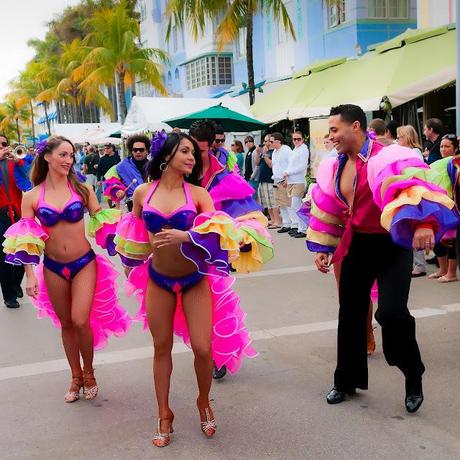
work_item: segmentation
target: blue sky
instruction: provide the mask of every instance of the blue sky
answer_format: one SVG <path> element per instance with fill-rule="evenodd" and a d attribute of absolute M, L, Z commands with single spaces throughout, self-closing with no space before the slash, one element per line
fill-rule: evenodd
<path fill-rule="evenodd" d="M 54 15 L 64 10 L 66 6 L 78 4 L 80 0 L 0 0 L 1 7 L 0 22 L 0 55 L 2 58 L 0 62 L 0 98 L 1 100 L 8 91 L 8 82 L 15 77 L 24 67 L 27 61 L 33 57 L 33 50 L 26 45 L 27 40 L 34 37 L 43 38 L 46 32 L 46 23 L 53 18 Z"/>

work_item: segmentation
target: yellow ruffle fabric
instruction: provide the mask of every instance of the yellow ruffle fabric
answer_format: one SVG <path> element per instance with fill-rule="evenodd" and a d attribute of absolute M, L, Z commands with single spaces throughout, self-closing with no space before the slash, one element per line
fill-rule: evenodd
<path fill-rule="evenodd" d="M 407 205 L 417 206 L 421 201 L 423 199 L 441 204 L 442 205 L 449 209 L 454 209 L 455 204 L 449 197 L 439 192 L 434 192 L 429 190 L 422 186 L 413 186 L 401 192 L 397 198 L 386 205 L 382 211 L 381 220 L 381 225 L 389 232 L 393 218 L 402 206 Z"/>

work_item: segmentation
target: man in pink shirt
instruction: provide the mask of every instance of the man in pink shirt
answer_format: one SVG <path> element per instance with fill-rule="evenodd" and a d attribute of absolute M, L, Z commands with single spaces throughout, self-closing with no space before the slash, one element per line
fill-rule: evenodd
<path fill-rule="evenodd" d="M 344 401 L 346 394 L 354 394 L 356 389 L 368 389 L 366 320 L 373 282 L 378 280 L 379 304 L 375 317 L 382 327 L 383 349 L 388 364 L 399 368 L 405 376 L 406 390 L 405 405 L 408 412 L 417 412 L 423 401 L 422 378 L 425 368 L 421 359 L 415 332 L 415 321 L 407 307 L 412 267 L 412 248 L 429 250 L 448 228 L 455 226 L 459 220 L 452 201 L 448 198 L 445 190 L 412 174 L 415 168 L 430 169 L 412 150 L 396 145 L 385 147 L 369 138 L 366 133 L 367 123 L 365 114 L 360 107 L 348 104 L 332 108 L 329 119 L 330 137 L 338 152 L 337 159 L 327 158 L 320 165 L 317 176 L 317 184 L 312 191 L 312 206 L 307 239 L 307 248 L 317 253 L 315 262 L 321 272 L 329 271 L 331 262 L 341 262 L 341 273 L 339 283 L 339 310 L 337 366 L 334 377 L 334 386 L 327 396 L 327 403 L 334 404 Z M 429 194 L 430 200 L 424 198 Z"/>

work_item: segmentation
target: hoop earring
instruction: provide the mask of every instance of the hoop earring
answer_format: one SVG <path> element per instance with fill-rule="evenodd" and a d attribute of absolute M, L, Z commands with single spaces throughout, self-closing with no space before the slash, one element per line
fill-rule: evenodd
<path fill-rule="evenodd" d="M 168 168 L 168 164 L 165 162 L 164 162 L 160 164 L 160 167 L 159 167 L 162 172 L 165 172 Z"/>

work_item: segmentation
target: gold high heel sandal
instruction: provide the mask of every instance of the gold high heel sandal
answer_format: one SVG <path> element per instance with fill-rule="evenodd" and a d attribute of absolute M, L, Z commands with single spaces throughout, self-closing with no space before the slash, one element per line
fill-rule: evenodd
<path fill-rule="evenodd" d="M 98 394 L 98 388 L 96 380 L 94 374 L 94 369 L 87 371 L 83 371 L 83 376 L 84 388 L 83 392 L 86 400 L 92 400 L 96 398 Z"/>
<path fill-rule="evenodd" d="M 204 409 L 206 420 L 204 421 L 201 420 L 200 427 L 201 425 L 201 430 L 205 435 L 205 436 L 209 438 L 213 436 L 215 434 L 216 430 L 216 424 L 215 419 L 213 416 L 211 419 L 210 410 L 210 406 L 208 405 L 209 406 Z M 198 407 L 200 415 L 200 419 L 202 419 L 202 412 L 200 408 Z"/>
<path fill-rule="evenodd" d="M 165 447 L 169 445 L 171 440 L 171 435 L 174 431 L 173 426 L 174 414 L 172 417 L 163 419 L 157 418 L 157 430 L 152 439 L 152 444 L 158 447 Z M 169 428 L 168 433 L 161 433 L 161 420 L 169 420 Z"/>
<path fill-rule="evenodd" d="M 68 391 L 65 395 L 64 399 L 66 403 L 72 403 L 80 399 L 79 398 L 80 391 L 83 387 L 83 379 L 80 375 L 79 377 L 73 377 L 72 380 L 70 387 Z"/>

